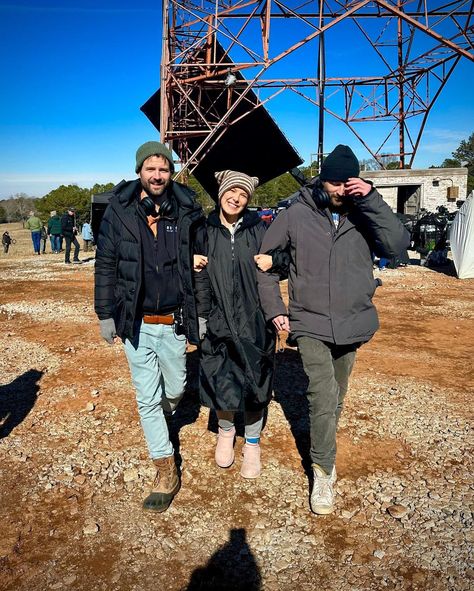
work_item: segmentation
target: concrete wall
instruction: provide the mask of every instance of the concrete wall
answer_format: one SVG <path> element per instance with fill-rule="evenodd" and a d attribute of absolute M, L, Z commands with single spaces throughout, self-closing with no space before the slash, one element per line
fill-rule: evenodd
<path fill-rule="evenodd" d="M 387 203 L 391 206 L 393 210 L 397 212 L 397 197 L 399 193 L 399 187 L 408 186 L 419 187 L 418 194 L 413 195 L 409 201 L 406 213 L 414 213 L 413 208 L 424 209 L 432 212 L 436 211 L 437 206 L 443 205 L 450 211 L 457 211 L 456 200 L 464 201 L 467 196 L 467 179 L 468 173 L 467 168 L 435 168 L 433 169 L 387 170 L 371 171 L 361 171 L 360 176 L 372 181 Z M 448 200 L 448 189 L 452 187 L 458 187 L 458 197 L 453 200 Z"/>

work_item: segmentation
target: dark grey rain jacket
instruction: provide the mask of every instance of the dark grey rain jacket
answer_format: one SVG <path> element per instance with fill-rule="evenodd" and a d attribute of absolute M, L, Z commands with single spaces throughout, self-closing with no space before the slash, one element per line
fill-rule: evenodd
<path fill-rule="evenodd" d="M 291 258 L 288 283 L 289 301 L 288 313 L 283 302 L 279 287 L 279 275 L 270 273 L 258 273 L 259 294 L 267 321 L 281 314 L 288 314 L 292 333 L 295 337 L 308 336 L 339 345 L 367 342 L 379 327 L 377 312 L 371 300 L 378 284 L 373 275 L 372 254 L 389 258 L 396 256 L 409 244 L 409 234 L 376 190 L 372 189 L 367 196 L 353 198 L 346 216 L 342 216 L 337 229 L 333 223 L 331 213 L 328 209 L 319 209 L 314 202 L 311 187 L 303 187 L 290 207 L 280 213 L 265 234 L 261 249 L 263 253 L 273 249 L 288 250 Z"/>

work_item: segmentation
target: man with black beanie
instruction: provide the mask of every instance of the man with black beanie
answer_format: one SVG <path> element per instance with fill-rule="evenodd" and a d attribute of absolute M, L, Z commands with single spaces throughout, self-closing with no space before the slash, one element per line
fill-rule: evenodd
<path fill-rule="evenodd" d="M 169 431 L 173 414 L 184 393 L 186 382 L 186 338 L 193 344 L 199 344 L 199 335 L 192 275 L 192 240 L 195 230 L 205 218 L 192 190 L 170 179 L 174 169 L 172 154 L 165 145 L 151 140 L 139 147 L 136 153 L 135 170 L 139 178 L 133 181 L 123 181 L 111 190 L 109 203 L 101 223 L 97 244 L 95 271 L 95 310 L 99 318 L 101 335 L 109 344 L 123 341 L 135 388 L 140 419 L 150 456 L 157 470 L 151 491 L 143 503 L 143 509 L 160 513 L 167 509 L 180 488 L 180 481 Z"/>
<path fill-rule="evenodd" d="M 279 214 L 264 236 L 261 253 L 282 249 L 290 253 L 288 312 L 283 302 L 279 287 L 279 275 L 258 272 L 260 298 L 267 320 L 272 321 L 277 331 L 288 331 L 297 344 L 309 382 L 307 393 L 310 414 L 311 456 L 314 478 L 310 502 L 312 511 L 317 514 L 328 514 L 334 510 L 334 496 L 336 444 L 336 431 L 358 347 L 372 337 L 379 325 L 372 299 L 378 283 L 373 277 L 372 254 L 391 258 L 399 254 L 409 243 L 408 233 L 371 183 L 359 178 L 359 162 L 349 146 L 339 145 L 324 160 L 319 177 L 301 189 L 289 208 Z"/>

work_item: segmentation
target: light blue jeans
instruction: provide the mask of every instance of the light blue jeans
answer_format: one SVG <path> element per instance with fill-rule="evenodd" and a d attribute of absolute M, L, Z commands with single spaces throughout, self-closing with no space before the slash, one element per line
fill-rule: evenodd
<path fill-rule="evenodd" d="M 138 409 L 141 423 L 151 459 L 173 456 L 174 450 L 170 441 L 168 427 L 165 415 L 172 415 L 184 393 L 186 382 L 186 339 L 184 335 L 176 335 L 173 325 L 153 324 L 146 324 L 142 322 L 133 341 L 125 339 L 125 351 L 130 368 L 133 383 L 135 387 Z"/>
<path fill-rule="evenodd" d="M 50 235 L 51 248 L 52 252 L 59 252 L 60 250 L 60 236 L 58 235 Z"/>

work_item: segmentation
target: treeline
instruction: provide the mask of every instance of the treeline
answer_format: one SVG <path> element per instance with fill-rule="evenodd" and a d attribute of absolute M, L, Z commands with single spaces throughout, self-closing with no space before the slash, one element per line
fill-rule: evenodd
<path fill-rule="evenodd" d="M 30 197 L 23 193 L 14 195 L 6 200 L 0 201 L 0 223 L 9 222 L 24 222 L 29 216 L 30 211 L 34 211 L 45 223 L 49 217 L 50 212 L 54 210 L 61 216 L 69 207 L 76 207 L 78 222 L 82 223 L 90 216 L 91 204 L 91 196 L 111 189 L 115 185 L 112 183 L 105 184 L 96 184 L 90 189 L 80 187 L 76 185 L 61 186 L 53 190 L 43 197 L 39 198 Z"/>
<path fill-rule="evenodd" d="M 442 168 L 452 168 L 467 167 L 468 171 L 467 190 L 468 196 L 474 189 L 474 133 L 472 133 L 467 140 L 462 140 L 458 148 L 452 152 L 452 158 L 448 158 L 443 161 L 440 166 Z"/>
<path fill-rule="evenodd" d="M 250 204 L 265 207 L 274 207 L 280 200 L 284 199 L 296 191 L 299 186 L 298 182 L 287 172 L 257 188 Z M 215 207 L 215 203 L 206 191 L 202 187 L 195 178 L 191 176 L 189 180 L 188 185 L 196 192 L 198 200 L 207 213 Z M 309 174 L 309 167 L 302 169 L 303 174 Z"/>
<path fill-rule="evenodd" d="M 24 222 L 29 216 L 30 211 L 34 211 L 45 223 L 53 210 L 62 215 L 70 207 L 75 207 L 78 223 L 82 223 L 90 216 L 92 195 L 103 193 L 114 187 L 113 183 L 106 184 L 96 184 L 91 188 L 82 188 L 76 185 L 62 185 L 40 198 L 31 197 L 23 193 L 12 195 L 9 199 L 0 201 L 0 223 L 11 222 Z M 251 204 L 271 207 L 297 190 L 298 184 L 290 174 L 286 173 L 258 188 Z M 190 177 L 188 184 L 197 193 L 197 198 L 207 213 L 215 207 L 215 203 L 194 177 Z"/>
<path fill-rule="evenodd" d="M 0 223 L 20 221 L 25 221 L 28 217 L 31 210 L 35 211 L 43 221 L 47 221 L 51 210 L 55 210 L 60 214 L 64 213 L 68 207 L 75 206 L 79 223 L 83 222 L 90 216 L 91 202 L 91 196 L 109 190 L 113 187 L 113 183 L 96 184 L 90 189 L 80 187 L 76 185 L 62 185 L 41 198 L 35 198 L 22 193 L 12 195 L 9 199 L 0 201 Z M 258 187 L 251 204 L 264 207 L 274 207 L 281 200 L 286 198 L 298 190 L 299 184 L 288 172 Z M 462 140 L 458 148 L 452 152 L 452 158 L 448 158 L 435 167 L 460 167 L 464 166 L 468 168 L 468 194 L 474 190 L 474 133 L 466 140 Z M 190 177 L 188 185 L 196 192 L 198 200 L 207 213 L 215 207 L 214 202 L 194 177 Z M 360 160 L 361 170 L 371 170 L 380 169 L 380 165 L 374 160 Z M 317 174 L 317 167 L 313 164 L 300 169 L 303 175 L 308 179 Z M 389 157 L 383 164 L 384 168 L 394 169 L 399 167 L 399 162 Z"/>

